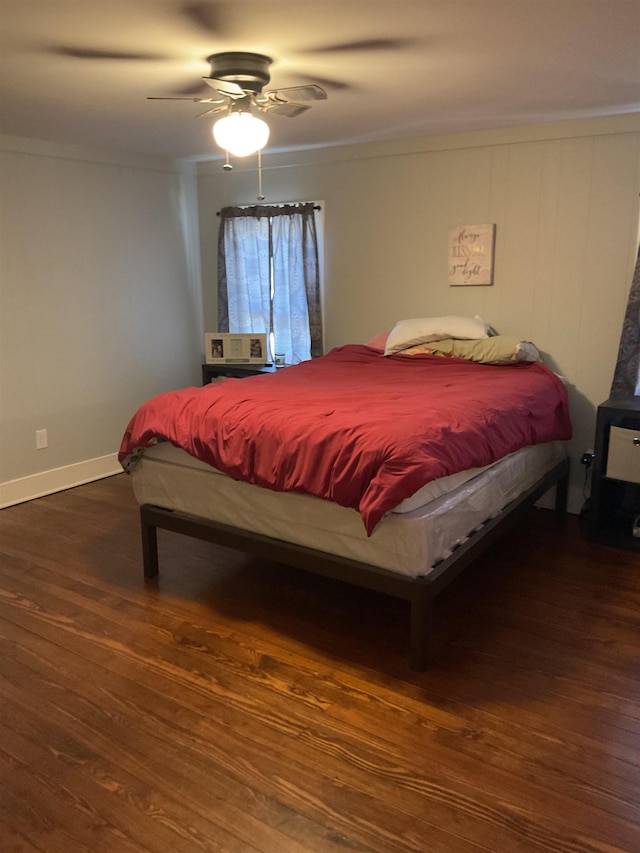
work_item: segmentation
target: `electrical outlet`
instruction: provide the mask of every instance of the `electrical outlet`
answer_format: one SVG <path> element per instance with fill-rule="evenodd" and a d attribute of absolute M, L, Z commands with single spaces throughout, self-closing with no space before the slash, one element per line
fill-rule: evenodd
<path fill-rule="evenodd" d="M 592 463 L 595 458 L 595 453 L 593 449 L 588 449 L 582 456 L 580 461 L 582 465 L 585 465 L 588 469 Z"/>
<path fill-rule="evenodd" d="M 35 439 L 36 449 L 44 449 L 48 447 L 48 437 L 46 429 L 35 430 Z"/>

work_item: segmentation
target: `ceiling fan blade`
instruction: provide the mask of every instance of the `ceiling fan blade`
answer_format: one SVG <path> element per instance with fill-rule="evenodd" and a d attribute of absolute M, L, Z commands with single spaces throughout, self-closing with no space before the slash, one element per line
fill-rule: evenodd
<path fill-rule="evenodd" d="M 173 88 L 170 89 L 172 96 L 178 96 L 198 98 L 205 98 L 213 95 L 211 88 L 203 83 L 201 79 L 198 79 L 197 82 L 194 82 L 189 85 Z"/>
<path fill-rule="evenodd" d="M 197 103 L 212 104 L 226 104 L 225 99 L 201 98 L 194 96 L 147 96 L 146 100 L 176 100 L 189 101 Z"/>
<path fill-rule="evenodd" d="M 330 92 L 336 92 L 349 90 L 353 88 L 351 84 L 344 81 L 333 78 L 324 77 L 317 75 L 312 75 L 301 73 L 296 73 L 296 77 L 302 80 L 307 80 L 314 85 L 318 85 L 323 89 Z"/>
<path fill-rule="evenodd" d="M 292 102 L 267 102 L 265 105 L 259 104 L 259 108 L 263 111 L 291 118 L 295 117 L 310 109 L 308 105 L 297 104 Z"/>
<path fill-rule="evenodd" d="M 189 2 L 184 4 L 181 9 L 181 13 L 188 21 L 199 29 L 210 35 L 220 36 L 223 30 L 219 8 L 219 4 L 210 0 L 207 2 Z"/>
<path fill-rule="evenodd" d="M 270 90 L 264 93 L 266 96 L 273 97 L 279 101 L 289 101 L 293 98 L 304 101 L 317 100 L 323 100 L 327 99 L 327 93 L 319 86 L 315 84 L 290 87 L 274 90 Z"/>
<path fill-rule="evenodd" d="M 57 45 L 50 48 L 49 52 L 56 55 L 82 59 L 112 60 L 127 61 L 160 61 L 170 59 L 166 55 L 128 51 L 109 50 L 78 47 L 63 45 Z"/>
<path fill-rule="evenodd" d="M 215 78 L 203 77 L 202 79 L 210 86 L 224 95 L 231 97 L 244 97 L 245 93 L 241 86 L 232 81 L 227 81 Z"/>
<path fill-rule="evenodd" d="M 229 107 L 225 104 L 216 106 L 211 109 L 201 113 L 197 114 L 196 118 L 203 118 L 226 112 L 228 111 Z"/>
<path fill-rule="evenodd" d="M 397 50 L 406 48 L 412 44 L 414 40 L 403 38 L 373 38 L 369 39 L 362 39 L 349 42 L 339 43 L 306 49 L 303 53 L 324 53 L 347 52 L 382 50 Z"/>

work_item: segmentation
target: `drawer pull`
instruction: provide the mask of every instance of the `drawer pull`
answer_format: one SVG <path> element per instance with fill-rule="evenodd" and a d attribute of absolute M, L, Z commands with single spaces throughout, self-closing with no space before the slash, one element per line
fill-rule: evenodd
<path fill-rule="evenodd" d="M 633 439 L 633 443 L 635 446 L 639 446 L 640 444 L 640 438 L 638 437 L 634 437 Z"/>

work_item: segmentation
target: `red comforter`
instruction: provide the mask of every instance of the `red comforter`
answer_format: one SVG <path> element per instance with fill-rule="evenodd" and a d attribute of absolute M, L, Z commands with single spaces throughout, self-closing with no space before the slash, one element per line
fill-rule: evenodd
<path fill-rule="evenodd" d="M 566 392 L 561 380 L 540 363 L 522 363 L 511 366 L 496 366 L 428 355 L 383 357 L 377 349 L 349 344 L 316 359 L 277 372 L 161 394 L 142 405 L 130 421 L 122 441 L 119 458 L 127 471 L 135 463 L 138 451 L 160 439 L 168 441 L 232 477 L 278 491 L 306 493 L 359 510 L 369 535 L 385 514 L 431 480 L 469 468 L 486 465 L 526 445 L 570 438 L 571 431 Z"/>

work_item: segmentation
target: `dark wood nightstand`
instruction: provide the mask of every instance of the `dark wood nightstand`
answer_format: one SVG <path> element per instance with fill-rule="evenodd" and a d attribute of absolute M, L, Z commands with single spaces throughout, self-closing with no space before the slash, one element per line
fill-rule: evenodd
<path fill-rule="evenodd" d="M 275 373 L 277 369 L 282 369 L 270 365 L 268 366 L 256 364 L 232 364 L 217 363 L 213 364 L 202 364 L 202 384 L 206 385 L 213 381 L 226 378 L 245 378 L 251 376 L 264 374 Z"/>
<path fill-rule="evenodd" d="M 597 417 L 595 451 L 591 496 L 592 503 L 589 530 L 589 535 L 592 541 L 640 552 L 640 536 L 633 536 L 634 522 L 640 514 L 640 397 L 625 398 L 611 398 L 598 407 Z"/>

